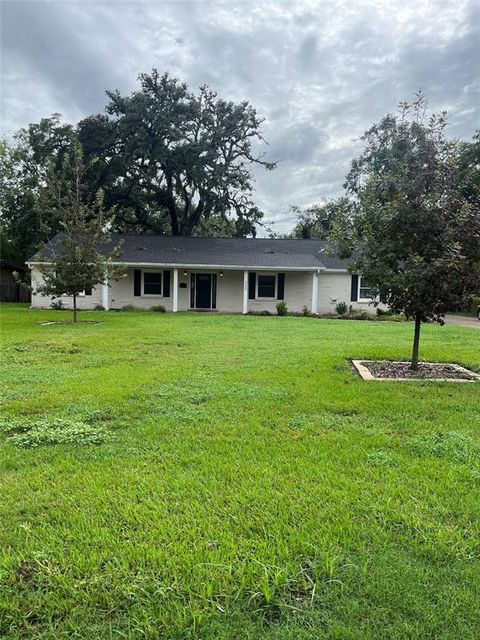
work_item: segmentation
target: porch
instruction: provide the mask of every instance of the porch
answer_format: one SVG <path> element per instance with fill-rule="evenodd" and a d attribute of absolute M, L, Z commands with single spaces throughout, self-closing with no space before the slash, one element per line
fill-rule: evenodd
<path fill-rule="evenodd" d="M 298 312 L 306 305 L 313 314 L 318 312 L 318 271 L 288 270 L 255 270 L 195 268 L 158 268 L 140 264 L 137 268 L 128 268 L 126 278 L 101 285 L 101 296 L 102 304 L 105 309 L 117 309 L 129 305 L 145 308 L 160 305 L 173 312 L 195 310 L 227 312 L 246 314 L 250 312 L 267 310 L 273 313 L 279 300 L 286 300 L 290 310 Z"/>

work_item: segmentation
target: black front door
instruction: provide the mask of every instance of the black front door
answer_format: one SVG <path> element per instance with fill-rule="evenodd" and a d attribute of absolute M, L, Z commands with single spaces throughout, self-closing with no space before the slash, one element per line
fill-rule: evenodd
<path fill-rule="evenodd" d="M 195 307 L 198 309 L 208 309 L 212 308 L 212 274 L 196 274 L 195 293 Z"/>

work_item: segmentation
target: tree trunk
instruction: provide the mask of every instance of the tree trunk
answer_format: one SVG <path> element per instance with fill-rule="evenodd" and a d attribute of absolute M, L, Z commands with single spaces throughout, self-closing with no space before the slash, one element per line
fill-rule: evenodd
<path fill-rule="evenodd" d="M 415 316 L 415 325 L 413 347 L 412 356 L 410 368 L 415 371 L 419 370 L 418 369 L 419 351 L 419 344 L 421 324 L 421 316 L 418 312 Z"/>
<path fill-rule="evenodd" d="M 73 322 L 76 323 L 77 321 L 77 297 L 74 293 L 73 298 Z"/>

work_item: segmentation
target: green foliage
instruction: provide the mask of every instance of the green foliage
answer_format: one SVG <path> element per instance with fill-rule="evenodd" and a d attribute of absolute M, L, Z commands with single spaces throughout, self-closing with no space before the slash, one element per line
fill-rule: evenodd
<path fill-rule="evenodd" d="M 343 301 L 340 302 L 335 305 L 335 310 L 338 315 L 344 315 L 347 313 L 348 309 L 347 303 Z"/>
<path fill-rule="evenodd" d="M 303 210 L 295 206 L 291 207 L 292 213 L 296 215 L 298 220 L 291 234 L 292 238 L 315 239 L 327 239 L 337 219 L 345 215 L 349 210 L 349 200 L 344 196 L 321 204 L 315 204 Z"/>
<path fill-rule="evenodd" d="M 107 201 L 119 207 L 117 223 L 125 228 L 150 229 L 158 233 L 169 233 L 173 235 L 191 235 L 202 227 L 216 236 L 215 227 L 219 225 L 235 235 L 255 235 L 255 227 L 264 215 L 253 203 L 250 166 L 261 165 L 269 170 L 275 168 L 275 163 L 265 161 L 254 152 L 254 146 L 264 141 L 259 130 L 263 121 L 248 102 L 234 103 L 223 100 L 205 85 L 196 96 L 185 84 L 154 69 L 149 73 L 139 74 L 140 89 L 128 96 L 123 96 L 117 91 L 108 91 L 109 102 L 104 115 L 93 116 L 79 123 L 78 130 L 87 158 L 96 158 L 96 175 L 106 193 Z M 114 146 L 117 150 L 113 159 L 111 150 Z"/>
<path fill-rule="evenodd" d="M 59 114 L 55 114 L 16 132 L 11 143 L 0 141 L 0 208 L 2 212 L 0 224 L 1 257 L 20 268 L 44 243 L 47 239 L 52 237 L 61 229 L 61 222 L 57 210 L 46 205 L 47 195 L 47 183 L 53 175 L 61 175 L 65 160 L 73 151 L 78 142 L 75 130 L 72 125 L 62 123 Z"/>
<path fill-rule="evenodd" d="M 103 444 L 39 446 L 26 449 L 0 437 L 1 606 L 0 636 L 13 640 L 71 637 L 99 640 L 118 637 L 227 639 L 310 640 L 314 638 L 408 640 L 440 637 L 476 640 L 478 633 L 478 520 L 480 492 L 478 457 L 480 411 L 477 384 L 363 382 L 354 375 L 347 362 L 352 358 L 402 360 L 409 350 L 411 327 L 408 323 L 336 322 L 286 316 L 281 322 L 261 317 L 177 313 L 159 317 L 154 313 L 104 313 L 98 325 L 43 326 L 38 323 L 69 314 L 5 304 L 0 309 L 2 332 L 2 413 L 13 425 L 61 418 L 65 423 L 80 422 L 113 435 Z M 460 327 L 426 324 L 424 354 L 427 361 L 456 362 L 478 369 L 480 332 Z M 465 436 L 449 440 L 452 453 L 431 456 L 431 438 L 439 431 Z"/>
<path fill-rule="evenodd" d="M 135 306 L 131 304 L 128 304 L 121 307 L 120 311 L 125 312 L 140 312 L 144 311 L 144 309 L 140 307 Z"/>
<path fill-rule="evenodd" d="M 0 427 L 6 434 L 8 443 L 21 448 L 33 448 L 50 445 L 72 445 L 81 446 L 102 444 L 110 439 L 110 434 L 106 430 L 79 420 L 56 417 L 50 418 L 41 418 L 31 421 L 24 419 L 11 420 L 3 421 Z"/>
<path fill-rule="evenodd" d="M 54 310 L 63 310 L 64 308 L 63 302 L 61 299 L 57 299 L 52 301 L 50 307 Z"/>
<path fill-rule="evenodd" d="M 119 245 L 113 246 L 107 231 L 107 218 L 103 206 L 103 195 L 101 191 L 97 193 L 94 202 L 89 203 L 82 180 L 85 169 L 82 163 L 82 153 L 79 147 L 75 147 L 71 156 L 65 156 L 62 174 L 50 173 L 46 176 L 47 184 L 45 190 L 45 208 L 51 207 L 60 221 L 62 232 L 49 241 L 36 258 L 41 276 L 40 280 L 32 283 L 35 293 L 56 297 L 67 295 L 73 298 L 74 321 L 78 320 L 76 302 L 79 294 L 87 288 L 91 289 L 108 278 L 120 278 L 126 276 L 125 268 L 111 265 L 111 260 L 118 256 Z"/>
<path fill-rule="evenodd" d="M 288 309 L 287 302 L 283 300 L 280 300 L 276 305 L 277 316 L 283 316 L 287 315 Z"/>
<path fill-rule="evenodd" d="M 105 307 L 101 304 L 96 304 L 93 308 L 94 311 L 105 311 Z"/>
<path fill-rule="evenodd" d="M 364 133 L 365 150 L 353 163 L 346 182 L 347 191 L 351 199 L 350 209 L 338 217 L 333 234 L 343 256 L 354 256 L 351 268 L 377 287 L 381 298 L 392 310 L 416 321 L 412 361 L 412 368 L 418 367 L 418 346 L 421 322 L 432 320 L 442 323 L 445 312 L 477 292 L 480 279 L 480 226 L 479 203 L 466 197 L 463 187 L 468 178 L 458 178 L 462 149 L 458 143 L 447 139 L 445 133 L 447 122 L 445 113 L 427 117 L 425 97 L 418 95 L 412 105 L 402 103 L 399 115 L 388 115 Z"/>
<path fill-rule="evenodd" d="M 155 305 L 151 307 L 150 306 L 150 311 L 161 312 L 159 313 L 164 313 L 166 312 L 166 308 L 162 305 Z"/>
<path fill-rule="evenodd" d="M 309 308 L 305 305 L 302 308 L 302 315 L 306 317 L 311 316 Z"/>

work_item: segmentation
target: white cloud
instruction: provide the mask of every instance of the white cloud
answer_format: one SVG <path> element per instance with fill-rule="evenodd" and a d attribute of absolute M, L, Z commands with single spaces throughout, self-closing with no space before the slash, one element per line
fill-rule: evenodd
<path fill-rule="evenodd" d="M 480 10 L 476 0 L 403 0 L 341 0 L 298 0 L 289 3 L 276 0 L 147 2 L 111 1 L 3 1 L 2 5 L 2 125 L 7 133 L 53 112 L 61 112 L 69 122 L 103 109 L 106 89 L 134 90 L 137 74 L 155 66 L 181 78 L 193 88 L 207 82 L 225 99 L 249 100 L 265 118 L 264 129 L 270 155 L 283 160 L 275 172 L 256 171 L 256 199 L 269 218 L 279 220 L 278 232 L 289 228 L 289 204 L 305 205 L 339 193 L 350 160 L 359 148 L 358 139 L 366 127 L 422 87 L 436 110 L 448 108 L 451 113 L 451 135 L 469 137 L 479 123 L 480 86 L 478 75 Z"/>

